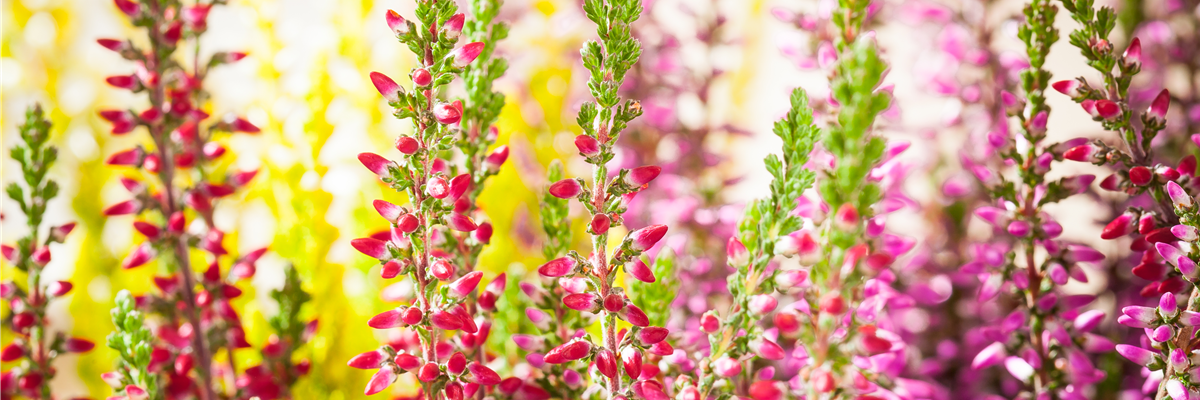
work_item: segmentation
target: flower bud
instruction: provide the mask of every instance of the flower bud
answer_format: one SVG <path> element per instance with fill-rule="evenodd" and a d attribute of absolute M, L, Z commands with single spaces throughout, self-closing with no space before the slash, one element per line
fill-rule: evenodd
<path fill-rule="evenodd" d="M 615 377 L 617 373 L 617 363 L 615 355 L 606 348 L 602 348 L 597 353 L 595 359 L 596 365 L 598 370 L 602 375 L 611 379 Z"/>
<path fill-rule="evenodd" d="M 574 310 L 595 313 L 599 312 L 602 306 L 600 299 L 595 294 L 589 293 L 575 293 L 567 295 L 563 299 L 563 304 L 569 308 Z"/>
<path fill-rule="evenodd" d="M 463 46 L 454 50 L 449 54 L 452 59 L 452 65 L 456 68 L 464 68 L 475 60 L 482 52 L 485 46 L 484 42 L 475 42 Z"/>
<path fill-rule="evenodd" d="M 1109 120 L 1110 121 L 1115 119 L 1121 114 L 1121 108 L 1117 103 L 1107 100 L 1097 100 L 1095 103 L 1095 109 L 1096 115 L 1105 120 Z"/>
<path fill-rule="evenodd" d="M 1166 184 L 1166 190 L 1173 203 L 1176 208 L 1191 208 L 1193 205 L 1193 199 L 1182 187 L 1175 182 L 1171 181 Z"/>
<path fill-rule="evenodd" d="M 411 325 L 415 325 L 420 324 L 423 318 L 423 313 L 421 309 L 417 307 L 407 307 L 401 314 L 401 320 L 404 324 Z"/>
<path fill-rule="evenodd" d="M 1072 148 L 1066 151 L 1063 155 L 1064 158 L 1068 160 L 1083 162 L 1094 162 L 1099 161 L 1097 154 L 1098 149 L 1097 146 L 1090 144 L 1084 144 Z"/>
<path fill-rule="evenodd" d="M 710 334 L 716 333 L 720 329 L 721 323 L 720 319 L 711 311 L 709 311 L 702 315 L 700 322 L 700 326 L 703 331 Z"/>
<path fill-rule="evenodd" d="M 444 259 L 438 259 L 433 262 L 430 268 L 430 271 L 433 276 L 439 280 L 446 281 L 453 277 L 456 270 L 455 266 Z"/>
<path fill-rule="evenodd" d="M 1080 97 L 1080 94 L 1078 90 L 1081 85 L 1077 80 L 1063 80 L 1052 83 L 1052 88 L 1057 91 L 1072 98 Z"/>
<path fill-rule="evenodd" d="M 401 36 L 409 34 L 409 28 L 407 23 L 401 15 L 392 10 L 387 10 L 386 19 L 387 24 L 396 36 Z"/>
<path fill-rule="evenodd" d="M 666 328 L 650 326 L 652 327 L 647 327 L 638 332 L 637 338 L 642 346 L 650 346 L 661 342 L 666 339 L 670 331 Z"/>
<path fill-rule="evenodd" d="M 730 378 L 734 377 L 740 374 L 742 369 L 740 362 L 730 357 L 726 356 L 714 361 L 713 368 L 714 372 L 723 377 Z"/>
<path fill-rule="evenodd" d="M 462 107 L 461 102 L 456 100 L 454 103 L 439 103 L 435 105 L 432 111 L 435 118 L 438 122 L 445 125 L 449 125 L 457 123 L 461 120 L 462 114 Z"/>
<path fill-rule="evenodd" d="M 370 72 L 370 78 L 373 84 L 377 89 L 389 103 L 399 103 L 402 89 L 396 82 L 389 77 L 379 72 Z"/>
<path fill-rule="evenodd" d="M 643 252 L 651 248 L 663 238 L 668 229 L 665 225 L 653 225 L 631 232 L 628 237 L 631 242 L 631 249 L 637 252 Z"/>
<path fill-rule="evenodd" d="M 580 135 L 576 137 L 574 142 L 580 154 L 586 157 L 593 157 L 600 154 L 600 143 L 594 138 L 586 134 L 584 135 Z"/>
<path fill-rule="evenodd" d="M 576 179 L 567 178 L 556 182 L 550 186 L 549 193 L 553 196 L 562 199 L 569 199 L 578 196 L 582 191 L 582 187 Z"/>
<path fill-rule="evenodd" d="M 479 226 L 469 217 L 465 215 L 456 213 L 452 213 L 446 216 L 446 223 L 448 227 L 454 230 L 464 232 L 471 232 L 477 230 Z"/>
<path fill-rule="evenodd" d="M 840 315 L 845 309 L 845 301 L 839 293 L 831 293 L 821 298 L 819 305 L 819 309 L 821 312 L 833 315 Z"/>
<path fill-rule="evenodd" d="M 3 348 L 0 352 L 0 361 L 7 362 L 11 362 L 21 358 L 25 355 L 25 351 L 24 347 L 16 343 L 11 343 Z"/>
<path fill-rule="evenodd" d="M 749 264 L 749 254 L 743 243 L 736 237 L 730 237 L 727 243 L 727 261 L 729 265 L 739 269 Z"/>
<path fill-rule="evenodd" d="M 482 277 L 483 273 L 480 271 L 473 271 L 461 277 L 457 280 L 449 285 L 449 294 L 455 298 L 462 298 L 474 292 L 478 285 Z"/>
<path fill-rule="evenodd" d="M 1163 89 L 1155 98 L 1152 102 L 1147 111 L 1146 114 L 1151 120 L 1159 122 L 1165 121 L 1167 112 L 1170 105 L 1170 94 L 1167 89 Z"/>
<path fill-rule="evenodd" d="M 591 343 L 584 340 L 577 339 L 549 350 L 545 355 L 544 361 L 549 364 L 560 364 L 581 359 L 587 356 L 591 350 Z"/>
<path fill-rule="evenodd" d="M 392 309 L 376 315 L 367 322 L 369 326 L 375 329 L 389 329 L 404 326 L 401 317 L 401 311 L 394 309 Z"/>
<path fill-rule="evenodd" d="M 391 172 L 390 171 L 395 164 L 394 162 L 374 153 L 365 152 L 359 154 L 358 157 L 359 161 L 367 168 L 374 173 L 382 177 L 390 176 Z"/>
<path fill-rule="evenodd" d="M 769 360 L 783 360 L 785 357 L 785 353 L 782 347 L 775 343 L 767 339 L 759 338 L 750 341 L 749 345 L 752 351 L 759 357 Z"/>
<path fill-rule="evenodd" d="M 380 350 L 375 350 L 359 354 L 348 361 L 348 366 L 359 369 L 372 369 L 379 368 L 381 363 L 386 359 L 385 355 Z"/>
<path fill-rule="evenodd" d="M 1117 352 L 1124 357 L 1137 364 L 1147 367 L 1156 364 L 1161 364 L 1162 361 L 1158 354 L 1142 348 L 1140 347 L 1122 344 L 1115 345 Z"/>
<path fill-rule="evenodd" d="M 73 284 L 68 281 L 56 281 L 49 284 L 46 289 L 46 293 L 50 296 L 58 297 L 63 296 L 70 292 L 73 288 Z"/>
<path fill-rule="evenodd" d="M 1135 228 L 1135 220 L 1136 216 L 1133 212 L 1127 211 L 1106 225 L 1101 234 L 1101 239 L 1110 240 L 1126 236 L 1134 232 Z"/>
<path fill-rule="evenodd" d="M 360 252 L 373 258 L 382 260 L 392 257 L 386 243 L 380 240 L 372 238 L 359 238 L 351 240 L 351 245 Z"/>
<path fill-rule="evenodd" d="M 499 170 L 501 166 L 505 163 L 509 155 L 509 147 L 506 145 L 501 145 L 492 151 L 484 160 L 485 168 L 490 172 L 495 172 Z"/>
<path fill-rule="evenodd" d="M 461 13 L 453 15 L 442 24 L 441 28 L 442 36 L 451 41 L 457 41 L 463 29 L 465 19 L 465 15 Z"/>
<path fill-rule="evenodd" d="M 630 170 L 625 179 L 626 184 L 635 187 L 640 187 L 647 184 L 655 179 L 661 172 L 661 167 L 655 166 L 643 166 Z"/>
<path fill-rule="evenodd" d="M 432 76 L 429 71 L 423 68 L 418 68 L 412 72 L 412 82 L 419 87 L 424 87 L 430 85 L 432 82 Z"/>
<path fill-rule="evenodd" d="M 1135 37 L 1127 48 L 1123 55 L 1123 61 L 1126 66 L 1130 68 L 1135 68 L 1140 67 L 1141 63 L 1142 50 L 1139 38 Z"/>
<path fill-rule="evenodd" d="M 648 283 L 654 283 L 656 280 L 652 270 L 639 258 L 630 263 L 625 263 L 625 269 L 628 274 L 637 280 Z"/>
<path fill-rule="evenodd" d="M 764 294 L 755 295 L 750 298 L 748 306 L 750 311 L 754 314 L 759 315 L 765 315 L 775 310 L 777 306 L 778 302 L 773 296 Z"/>
<path fill-rule="evenodd" d="M 153 250 L 149 243 L 144 243 L 136 248 L 133 252 L 122 261 L 122 269 L 131 269 L 145 264 L 151 260 L 154 256 Z"/>
<path fill-rule="evenodd" d="M 1135 166 L 1129 170 L 1129 178 L 1131 183 L 1137 186 L 1144 186 L 1148 184 L 1153 180 L 1154 174 L 1150 169 L 1143 166 Z"/>
<path fill-rule="evenodd" d="M 538 270 L 539 274 L 545 277 L 560 277 L 573 273 L 576 266 L 576 262 L 573 258 L 567 257 L 560 257 L 543 264 Z"/>

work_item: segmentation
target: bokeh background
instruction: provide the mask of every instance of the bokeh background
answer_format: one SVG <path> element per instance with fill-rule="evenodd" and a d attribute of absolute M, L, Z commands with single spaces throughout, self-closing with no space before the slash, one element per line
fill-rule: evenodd
<path fill-rule="evenodd" d="M 249 58 L 213 72 L 207 81 L 214 116 L 238 110 L 264 131 L 256 136 L 240 135 L 228 143 L 240 169 L 262 168 L 248 190 L 219 207 L 217 221 L 240 251 L 271 246 L 250 291 L 234 305 L 242 309 L 249 341 L 257 346 L 266 341 L 266 318 L 274 313 L 266 292 L 282 284 L 282 265 L 296 264 L 315 300 L 303 310 L 305 318 L 319 318 L 322 327 L 303 353 L 312 359 L 314 369 L 295 391 L 302 398 L 360 398 L 369 372 L 345 368 L 345 360 L 373 346 L 377 339 L 364 321 L 386 307 L 377 294 L 385 287 L 372 261 L 351 249 L 348 241 L 384 227 L 368 206 L 382 191 L 375 178 L 354 159 L 359 152 L 389 149 L 394 136 L 410 128 L 394 119 L 366 76 L 372 70 L 399 76 L 413 65 L 406 49 L 394 40 L 382 18 L 388 8 L 411 16 L 412 1 L 232 0 L 213 10 L 201 51 L 247 51 Z M 111 326 L 108 315 L 116 291 L 126 287 L 136 294 L 150 290 L 152 269 L 121 271 L 118 264 L 136 240 L 127 221 L 106 222 L 100 210 L 126 197 L 105 157 L 138 141 L 137 135 L 113 137 L 96 110 L 145 101 L 105 85 L 104 77 L 131 71 L 132 65 L 94 42 L 98 38 L 136 36 L 109 0 L 4 0 L 0 54 L 0 125 L 5 150 L 12 147 L 23 110 L 39 101 L 52 113 L 52 142 L 61 152 L 52 176 L 65 189 L 50 206 L 48 224 L 79 221 L 78 231 L 56 248 L 48 278 L 71 278 L 78 286 L 68 300 L 53 303 L 53 327 L 101 344 L 92 353 L 59 358 L 60 377 L 53 384 L 64 395 L 103 397 L 111 392 L 98 376 L 112 367 L 114 354 L 101 345 Z M 647 48 L 637 86 L 626 91 L 643 100 L 648 113 L 624 140 L 636 151 L 620 157 L 678 162 L 699 151 L 702 168 L 680 185 L 705 194 L 687 215 L 657 214 L 645 206 L 643 217 L 670 224 L 698 219 L 736 221 L 743 202 L 766 192 L 762 157 L 779 149 L 769 127 L 786 109 L 790 89 L 804 85 L 816 99 L 826 97 L 825 78 L 808 57 L 811 38 L 771 15 L 771 8 L 815 12 L 830 1 L 788 0 L 647 0 L 647 12 L 635 27 Z M 509 98 L 499 122 L 499 143 L 509 144 L 513 156 L 484 191 L 480 201 L 497 232 L 482 257 L 481 268 L 489 273 L 525 271 L 542 263 L 537 205 L 550 160 L 565 159 L 569 172 L 585 170 L 573 156 L 574 113 L 586 92 L 577 48 L 595 33 L 575 0 L 506 0 L 500 18 L 514 26 L 510 37 L 498 46 L 512 66 L 497 85 Z M 947 35 L 940 27 L 898 17 L 876 28 L 892 68 L 889 79 L 899 100 L 882 125 L 881 134 L 914 143 L 905 156 L 914 170 L 943 170 L 969 142 L 970 125 L 947 123 L 977 117 L 953 94 L 965 88 L 934 79 L 940 68 L 951 68 L 935 49 Z M 1014 32 L 1021 1 L 942 1 L 928 2 L 970 11 L 975 3 L 988 5 L 978 22 L 994 27 L 993 48 L 1020 51 Z M 1093 241 L 1104 203 L 1081 199 L 1054 207 L 1069 239 Z M 1097 133 L 1100 128 L 1064 96 L 1052 96 L 1051 141 Z M 1058 78 L 1087 73 L 1080 55 L 1063 40 L 1057 44 L 1047 65 Z M 908 194 L 919 202 L 937 203 L 944 174 L 904 182 Z M 2 241 L 7 243 L 24 234 L 22 216 L 5 212 Z M 904 213 L 911 236 L 926 237 L 934 230 L 918 211 Z M 907 1 L 889 0 L 881 12 L 901 13 Z M 5 183 L 16 176 L 13 162 L 6 157 L 2 165 Z M 1076 164 L 1054 169 L 1064 175 L 1090 169 Z M 1103 290 L 1103 279 L 1098 279 L 1080 292 Z M 519 329 L 519 316 L 496 324 Z M 700 130 L 707 134 L 695 144 L 684 140 Z M 1073 29 L 1073 23 L 1060 14 L 1060 29 Z M 238 360 L 252 365 L 253 354 Z"/>

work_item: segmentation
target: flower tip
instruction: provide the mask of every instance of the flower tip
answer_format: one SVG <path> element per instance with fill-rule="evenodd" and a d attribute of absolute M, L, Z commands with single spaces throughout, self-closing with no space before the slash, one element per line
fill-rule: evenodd
<path fill-rule="evenodd" d="M 373 84 L 376 88 L 385 98 L 390 103 L 395 103 L 399 101 L 399 94 L 401 87 L 396 82 L 386 75 L 378 72 L 370 72 L 370 78 Z"/>

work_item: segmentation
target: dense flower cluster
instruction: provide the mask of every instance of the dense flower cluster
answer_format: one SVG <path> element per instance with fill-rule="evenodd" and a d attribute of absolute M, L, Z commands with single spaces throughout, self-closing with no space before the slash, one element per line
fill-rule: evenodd
<path fill-rule="evenodd" d="M 244 292 L 236 285 L 255 276 L 257 261 L 267 252 L 266 247 L 237 255 L 226 248 L 225 231 L 215 225 L 214 214 L 217 201 L 229 197 L 250 183 L 258 171 L 231 171 L 225 145 L 219 139 L 221 133 L 257 134 L 261 130 L 244 118 L 232 114 L 214 119 L 206 110 L 209 100 L 202 83 L 212 69 L 244 59 L 246 53 L 218 52 L 201 60 L 198 41 L 207 30 L 207 18 L 215 2 L 185 5 L 172 2 L 115 0 L 116 7 L 136 26 L 146 31 L 146 41 L 99 39 L 97 43 L 135 64 L 135 73 L 108 77 L 105 82 L 118 89 L 147 95 L 149 108 L 100 110 L 100 116 L 112 124 L 112 135 L 125 135 L 144 127 L 149 142 L 108 156 L 107 164 L 130 172 L 120 179 L 133 198 L 110 206 L 103 211 L 107 217 L 138 216 L 132 225 L 146 240 L 120 263 L 125 270 L 157 263 L 164 274 L 153 279 L 158 292 L 137 297 L 135 307 L 119 303 L 114 312 L 114 323 L 142 319 L 141 312 L 158 318 L 153 336 L 136 335 L 147 343 L 113 340 L 108 344 L 127 360 L 103 377 L 126 398 L 178 398 L 191 396 L 211 400 L 232 396 L 287 397 L 290 385 L 310 368 L 307 359 L 294 364 L 290 356 L 316 329 L 315 319 L 307 328 L 296 328 L 295 324 L 275 323 L 276 329 L 291 327 L 272 336 L 261 352 L 265 363 L 239 371 L 235 358 L 236 350 L 250 347 L 238 312 L 231 303 Z M 276 296 L 282 310 L 293 313 L 279 318 L 297 319 L 295 312 L 306 299 L 294 274 L 282 293 Z M 216 355 L 223 351 L 228 366 L 217 365 Z M 192 263 L 202 259 L 208 263 L 203 268 Z M 137 333 L 138 327 L 129 325 L 124 330 Z M 188 45 L 194 46 L 195 54 L 187 54 Z"/>
<path fill-rule="evenodd" d="M 771 14 L 791 29 L 780 50 L 801 69 L 818 72 L 815 87 L 794 90 L 772 132 L 782 146 L 762 161 L 771 179 L 757 200 L 728 205 L 730 186 L 741 178 L 717 170 L 734 163 L 758 165 L 720 147 L 749 132 L 725 120 L 723 49 L 739 43 L 717 1 L 695 2 L 677 14 L 669 2 L 581 0 L 578 12 L 595 26 L 595 38 L 582 44 L 578 62 L 587 97 L 572 104 L 576 125 L 562 143 L 575 162 L 550 161 L 544 181 L 534 151 L 515 151 L 521 179 L 539 186 L 541 234 L 521 231 L 545 258 L 528 265 L 487 266 L 496 229 L 485 207 L 511 152 L 499 139 L 507 98 L 497 87 L 509 67 L 501 45 L 509 35 L 500 0 L 414 0 L 410 11 L 377 15 L 414 61 L 401 84 L 390 73 L 364 73 L 405 128 L 389 148 L 357 154 L 385 193 L 370 203 L 380 228 L 349 241 L 386 286 L 361 308 L 379 307 L 363 318 L 381 344 L 352 343 L 354 357 L 310 357 L 304 349 L 318 327 L 303 311 L 310 302 L 302 266 L 281 267 L 282 284 L 262 295 L 246 295 L 268 249 L 233 250 L 231 231 L 218 226 L 217 206 L 230 206 L 259 173 L 235 170 L 228 135 L 261 132 L 243 115 L 212 117 L 206 75 L 247 55 L 200 50 L 210 11 L 226 1 L 113 0 L 116 7 L 146 37 L 97 40 L 135 67 L 130 74 L 107 77 L 108 85 L 146 100 L 135 108 L 99 111 L 114 135 L 140 143 L 105 158 L 130 196 L 102 211 L 111 222 L 131 222 L 139 242 L 119 263 L 122 269 L 156 268 L 151 294 L 118 293 L 106 346 L 116 355 L 116 369 L 102 376 L 120 399 L 243 399 L 306 398 L 297 384 L 313 367 L 340 377 L 353 369 L 368 371 L 352 384 L 366 394 L 423 399 L 870 400 L 1200 398 L 1200 288 L 1200 181 L 1196 180 L 1200 117 L 1199 8 L 1195 0 L 1167 1 L 1166 12 L 1134 1 L 1115 9 L 1086 0 L 1028 0 L 1019 14 L 989 0 L 927 1 L 824 0 L 804 11 L 776 7 Z M 18 279 L 0 283 L 7 310 L 2 323 L 16 335 L 3 348 L 2 398 L 53 398 L 56 357 L 91 350 L 94 342 L 58 330 L 47 307 L 73 290 L 72 281 L 48 281 L 45 271 L 74 225 L 47 226 L 47 204 L 59 191 L 47 174 L 58 153 L 49 145 L 50 123 L 40 108 L 31 108 L 12 152 L 23 180 L 7 187 L 30 232 L 2 250 Z M 1066 37 L 1092 70 L 1074 79 L 1052 76 L 1047 60 L 1059 38 L 1060 7 L 1078 26 Z M 876 31 L 911 31 L 922 44 L 911 79 L 888 76 L 892 66 L 905 62 Z M 1055 99 L 1072 101 L 1094 122 L 1085 138 L 1061 135 L 1051 122 L 1070 113 L 1048 106 Z M 911 121 L 903 98 L 914 92 L 946 103 L 937 120 Z M 279 309 L 262 323 L 243 321 L 247 297 L 270 297 Z M 1103 228 L 1091 229 L 1065 209 L 1089 202 L 1100 208 Z M 256 347 L 246 335 L 253 323 L 267 326 Z M 672 24 L 685 13 L 695 24 Z M 1190 73 L 1182 84 L 1170 75 Z"/>
<path fill-rule="evenodd" d="M 11 280 L 0 283 L 0 295 L 12 311 L 2 322 L 16 334 L 15 339 L 0 350 L 0 358 L 4 362 L 22 362 L 20 367 L 3 372 L 0 393 L 6 400 L 17 394 L 33 398 L 49 398 L 53 396 L 49 383 L 56 373 L 52 363 L 59 354 L 86 352 L 96 347 L 94 342 L 51 330 L 47 310 L 48 303 L 70 293 L 75 285 L 69 281 L 43 281 L 43 270 L 52 259 L 51 245 L 63 242 L 76 225 L 72 223 L 42 228 L 48 201 L 57 196 L 60 187 L 55 181 L 48 179 L 47 174 L 57 157 L 57 149 L 48 145 L 51 126 L 40 106 L 34 106 L 27 111 L 24 124 L 19 128 L 22 143 L 12 149 L 10 156 L 20 164 L 25 187 L 13 181 L 6 188 L 7 195 L 19 204 L 21 212 L 26 215 L 29 233 L 12 245 L 0 245 L 4 259 L 10 262 L 28 278 L 24 285 Z"/>

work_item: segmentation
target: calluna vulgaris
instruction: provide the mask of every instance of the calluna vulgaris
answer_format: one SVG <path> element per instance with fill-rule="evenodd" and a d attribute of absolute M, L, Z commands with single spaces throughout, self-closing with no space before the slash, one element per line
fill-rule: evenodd
<path fill-rule="evenodd" d="M 306 299 L 293 272 L 289 272 L 283 290 L 274 296 L 284 314 L 271 322 L 277 330 L 261 350 L 262 363 L 239 371 L 236 359 L 239 349 L 249 348 L 239 314 L 231 303 L 244 292 L 236 284 L 256 275 L 256 263 L 268 249 L 257 249 L 235 257 L 225 246 L 226 233 L 214 224 L 215 203 L 249 184 L 258 171 L 233 171 L 219 134 L 231 132 L 255 134 L 261 130 L 244 118 L 233 115 L 212 118 L 206 110 L 210 101 L 202 83 L 211 69 L 243 59 L 246 53 L 220 52 L 201 58 L 200 38 L 206 31 L 209 12 L 222 1 L 185 4 L 152 0 L 115 0 L 116 7 L 135 25 L 146 32 L 145 40 L 99 39 L 98 44 L 135 63 L 135 73 L 108 77 L 107 83 L 116 88 L 146 95 L 150 108 L 103 110 L 99 115 L 112 124 L 112 135 L 124 135 L 144 129 L 148 142 L 111 155 L 106 163 L 131 172 L 120 180 L 134 198 L 109 206 L 103 213 L 111 217 L 138 215 L 132 225 L 146 240 L 120 262 L 123 269 L 139 268 L 156 260 L 161 274 L 153 279 L 158 292 L 136 297 L 131 305 L 125 292 L 113 312 L 113 322 L 118 328 L 107 344 L 120 354 L 117 370 L 104 375 L 104 380 L 117 389 L 118 396 L 129 399 L 194 397 L 205 400 L 255 396 L 266 398 L 287 397 L 290 386 L 310 368 L 307 360 L 292 362 L 292 354 L 316 328 L 316 320 L 304 329 L 296 325 L 296 311 Z M 155 317 L 154 335 L 149 335 L 139 326 L 144 315 Z"/>
<path fill-rule="evenodd" d="M 715 144 L 745 131 L 719 119 L 725 80 L 721 63 L 682 67 L 692 52 L 715 59 L 740 39 L 718 1 L 699 2 L 678 13 L 671 2 L 580 0 L 577 9 L 596 29 L 579 51 L 587 98 L 570 105 L 577 114 L 571 160 L 551 160 L 545 179 L 521 177 L 539 187 L 540 241 L 540 259 L 524 274 L 491 274 L 484 256 L 495 230 L 480 195 L 494 191 L 510 153 L 498 140 L 507 98 L 497 87 L 509 67 L 499 46 L 509 35 L 501 0 L 414 0 L 410 11 L 377 15 L 416 62 L 399 84 L 398 73 L 365 73 L 396 118 L 412 124 L 389 148 L 360 153 L 358 159 L 389 191 L 371 204 L 386 228 L 349 241 L 353 248 L 379 262 L 371 269 L 387 283 L 367 324 L 383 343 L 355 348 L 353 358 L 308 356 L 317 321 L 301 317 L 314 296 L 304 290 L 303 265 L 282 267 L 283 283 L 265 295 L 279 306 L 259 347 L 247 340 L 250 282 L 267 250 L 233 251 L 234 233 L 217 226 L 216 207 L 232 205 L 258 172 L 234 170 L 229 135 L 261 132 L 244 115 L 213 116 L 205 76 L 247 54 L 201 49 L 210 11 L 227 1 L 114 0 L 115 6 L 144 37 L 97 41 L 135 67 L 128 74 L 107 77 L 107 84 L 145 99 L 140 105 L 99 111 L 121 142 L 139 144 L 107 156 L 130 197 L 103 210 L 111 222 L 132 223 L 139 242 L 118 264 L 124 269 L 155 268 L 152 293 L 118 292 L 107 342 L 117 367 L 102 376 L 118 399 L 238 399 L 311 398 L 295 385 L 314 367 L 331 371 L 367 370 L 354 391 L 422 399 L 808 399 L 1200 399 L 1200 266 L 1200 190 L 1194 144 L 1200 147 L 1200 51 L 1195 50 L 1200 1 L 1125 2 L 1115 9 L 1086 0 L 1028 0 L 1020 12 L 989 0 L 931 1 L 822 0 L 813 10 L 772 9 L 792 35 L 780 47 L 802 69 L 818 71 L 828 86 L 793 90 L 774 132 L 783 148 L 763 161 L 771 182 L 748 204 L 722 204 L 736 178 L 711 170 L 731 163 L 756 164 Z M 75 288 L 71 281 L 52 281 L 51 251 L 59 252 L 74 223 L 48 227 L 47 205 L 60 187 L 47 177 L 58 154 L 50 145 L 50 124 L 40 107 L 31 107 L 11 152 L 22 179 L 6 186 L 29 231 L 2 251 L 16 278 L 0 284 L 8 311 L 2 322 L 15 335 L 3 348 L 2 398 L 58 399 L 59 356 L 93 350 L 93 342 L 58 329 L 50 308 Z M 890 65 L 905 62 L 876 31 L 916 32 L 934 46 L 915 60 L 915 78 L 889 76 Z M 1066 38 L 1091 69 L 1078 78 L 1054 77 L 1047 59 L 1060 38 L 1059 17 L 1076 22 Z M 910 121 L 903 97 L 914 91 L 950 102 L 939 121 Z M 1092 119 L 1087 137 L 1061 139 L 1055 122 L 1075 111 Z M 1089 201 L 1101 209 L 1103 229 L 1092 229 L 1064 209 Z M 533 150 L 513 149 L 522 172 L 538 167 Z M 913 174 L 934 189 L 924 196 L 909 194 Z M 1073 101 L 1081 110 L 1050 110 L 1054 101 Z M 941 151 L 942 140 L 961 140 L 967 148 Z M 909 228 L 913 214 L 929 223 L 925 231 Z M 921 165 L 912 150 L 939 152 Z M 679 29 L 672 20 L 685 17 L 697 23 Z M 698 106 L 703 119 L 683 115 Z"/>

